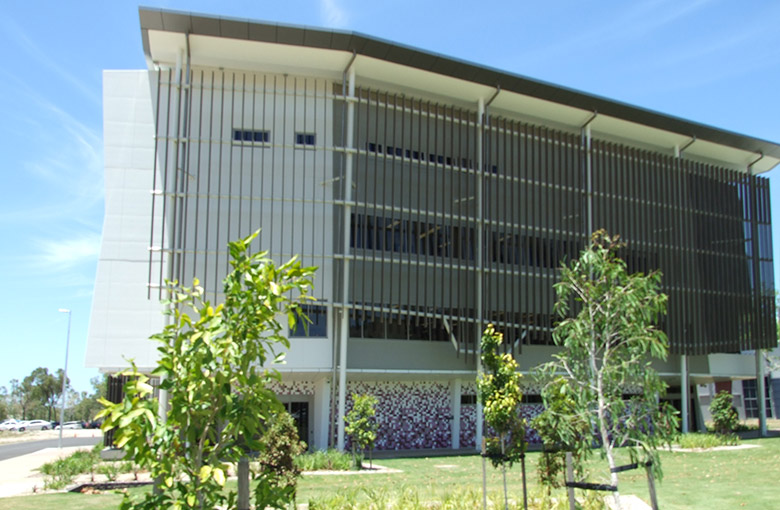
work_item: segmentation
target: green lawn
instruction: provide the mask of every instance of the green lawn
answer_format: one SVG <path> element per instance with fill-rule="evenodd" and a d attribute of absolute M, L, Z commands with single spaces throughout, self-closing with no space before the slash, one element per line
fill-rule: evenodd
<path fill-rule="evenodd" d="M 754 509 L 780 509 L 780 485 L 778 481 L 780 454 L 780 438 L 742 441 L 761 447 L 741 450 L 694 453 L 663 452 L 662 457 L 665 479 L 657 484 L 660 507 L 665 510 L 684 509 L 720 510 L 742 508 Z M 354 490 L 362 494 L 364 488 L 379 491 L 396 492 L 411 488 L 418 492 L 422 500 L 440 499 L 443 494 L 466 490 L 481 490 L 481 459 L 477 456 L 404 459 L 384 459 L 378 462 L 383 466 L 399 469 L 403 473 L 391 474 L 318 476 L 303 477 L 299 483 L 298 502 L 306 502 L 312 498 L 326 497 L 339 491 Z M 85 495 L 57 494 L 53 495 L 37 495 L 0 499 L 0 509 L 26 510 L 30 509 L 55 508 L 59 510 L 102 509 L 116 508 L 122 497 L 117 494 Z M 647 501 L 647 486 L 644 471 L 621 473 L 621 494 L 635 494 Z M 520 468 L 516 466 L 508 474 L 510 497 L 517 500 L 521 498 Z M 501 473 L 488 466 L 488 489 L 497 494 L 501 489 Z M 539 453 L 528 453 L 529 493 L 537 487 L 534 470 Z M 608 471 L 599 463 L 601 478 L 596 472 L 595 462 L 592 481 L 606 481 Z"/>

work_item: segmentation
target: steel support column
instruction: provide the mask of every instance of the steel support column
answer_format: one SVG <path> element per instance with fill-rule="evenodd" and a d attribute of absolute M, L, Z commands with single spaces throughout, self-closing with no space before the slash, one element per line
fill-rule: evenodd
<path fill-rule="evenodd" d="M 476 196 L 477 200 L 476 251 L 476 303 L 477 335 L 475 347 L 477 371 L 478 376 L 481 376 L 483 371 L 481 361 L 481 335 L 484 327 L 483 306 L 484 263 L 483 259 L 484 243 L 484 217 L 483 198 L 484 161 L 483 146 L 485 105 L 484 100 L 480 97 L 478 104 L 476 143 L 477 173 L 476 181 L 477 185 Z M 481 402 L 477 402 L 476 415 L 475 448 L 480 451 L 483 435 L 483 407 Z"/>
<path fill-rule="evenodd" d="M 682 433 L 689 433 L 689 404 L 690 400 L 689 393 L 689 388 L 688 365 L 687 355 L 681 355 L 680 362 L 681 384 L 681 429 Z"/>
<path fill-rule="evenodd" d="M 338 397 L 337 430 L 337 446 L 338 450 L 344 450 L 345 441 L 344 432 L 344 418 L 346 414 L 346 391 L 347 351 L 349 331 L 348 292 L 350 276 L 349 267 L 352 188 L 353 159 L 355 150 L 354 145 L 354 115 L 355 93 L 355 70 L 351 65 L 348 72 L 348 86 L 345 148 L 345 177 L 343 181 L 344 197 L 343 224 L 343 277 L 341 319 L 339 354 L 339 374 Z"/>
<path fill-rule="evenodd" d="M 762 153 L 759 158 L 749 164 L 747 168 L 750 190 L 750 205 L 752 252 L 753 284 L 753 311 L 754 315 L 753 326 L 753 337 L 763 334 L 760 315 L 761 297 L 760 246 L 759 242 L 758 211 L 759 194 L 757 189 L 758 183 L 753 171 L 753 165 L 764 158 Z M 758 346 L 755 350 L 757 405 L 758 403 L 759 437 L 765 437 L 767 433 L 766 416 L 766 390 L 764 380 L 764 365 L 762 351 Z M 760 345 L 761 337 L 755 345 Z"/>

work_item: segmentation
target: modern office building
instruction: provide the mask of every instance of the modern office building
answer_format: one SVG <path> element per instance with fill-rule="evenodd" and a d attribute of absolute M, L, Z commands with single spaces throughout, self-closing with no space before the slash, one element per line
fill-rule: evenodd
<path fill-rule="evenodd" d="M 663 325 L 672 346 L 668 361 L 656 364 L 689 422 L 698 417 L 696 384 L 755 378 L 763 369 L 748 350 L 776 347 L 769 185 L 760 175 L 780 163 L 780 145 L 359 34 L 146 9 L 140 9 L 141 29 L 148 69 L 104 72 L 106 217 L 89 336 L 87 364 L 108 373 L 126 366 L 130 357 L 143 369 L 154 367 L 156 346 L 146 338 L 163 327 L 160 304 L 164 279 L 189 283 L 198 276 L 212 300 L 218 301 L 228 265 L 227 243 L 261 228 L 258 244 L 280 262 L 298 253 L 305 264 L 318 266 L 311 328 L 295 328 L 277 392 L 297 417 L 303 437 L 316 447 L 345 444 L 340 424 L 353 392 L 371 392 L 379 398 L 379 449 L 474 447 L 481 428 L 474 386 L 480 331 L 489 320 L 503 332 L 524 373 L 556 351 L 552 343 L 554 284 L 561 261 L 577 256 L 595 229 L 604 228 L 628 242 L 624 255 L 632 271 L 661 270 L 670 308 Z M 532 384 L 524 414 L 539 412 Z"/>

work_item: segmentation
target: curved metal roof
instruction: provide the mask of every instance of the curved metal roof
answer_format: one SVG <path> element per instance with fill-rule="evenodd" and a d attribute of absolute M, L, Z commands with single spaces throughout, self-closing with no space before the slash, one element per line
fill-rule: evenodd
<path fill-rule="evenodd" d="M 740 161 L 755 161 L 762 155 L 765 159 L 753 169 L 757 173 L 769 170 L 780 162 L 780 144 L 743 135 L 561 86 L 392 42 L 352 32 L 254 21 L 194 14 L 157 9 L 139 8 L 144 50 L 148 60 L 153 61 L 150 33 L 155 31 L 293 46 L 341 52 L 350 57 L 354 54 L 492 88 L 580 110 L 585 113 L 596 112 L 601 115 L 697 140 L 750 153 L 749 158 L 741 157 Z"/>

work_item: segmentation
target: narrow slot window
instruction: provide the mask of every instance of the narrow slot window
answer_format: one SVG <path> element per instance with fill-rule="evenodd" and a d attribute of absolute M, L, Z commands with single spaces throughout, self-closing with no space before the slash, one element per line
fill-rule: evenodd
<path fill-rule="evenodd" d="M 316 135 L 313 133 L 296 133 L 295 137 L 297 145 L 310 146 L 314 146 L 316 143 Z"/>
<path fill-rule="evenodd" d="M 257 144 L 265 144 L 270 142 L 270 131 L 266 130 L 256 130 L 234 129 L 232 138 L 234 142 L 246 145 Z"/>

